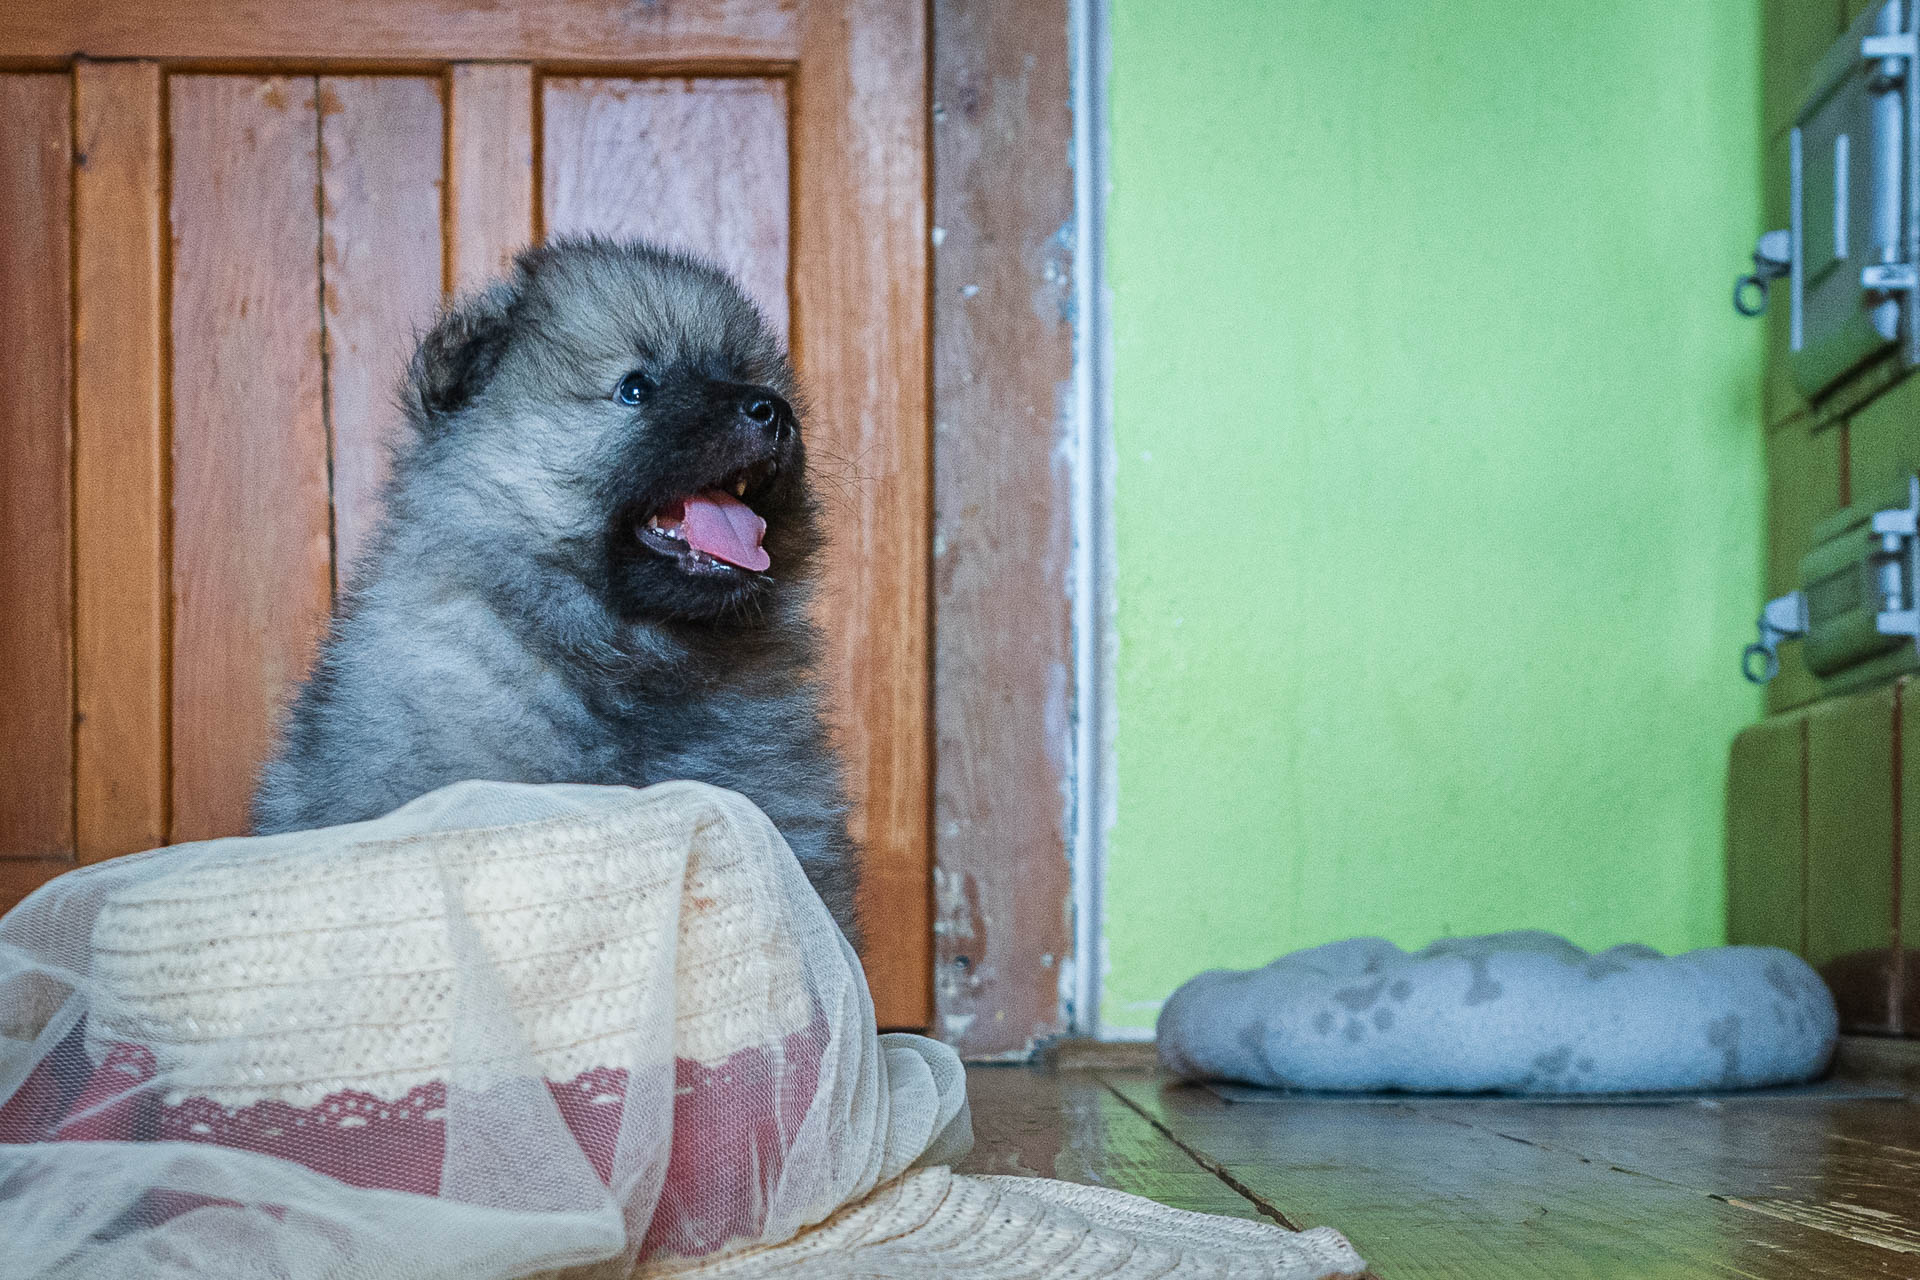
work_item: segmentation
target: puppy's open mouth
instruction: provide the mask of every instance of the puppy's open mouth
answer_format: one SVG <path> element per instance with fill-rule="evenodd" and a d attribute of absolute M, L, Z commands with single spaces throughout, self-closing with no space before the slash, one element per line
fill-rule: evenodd
<path fill-rule="evenodd" d="M 680 571 L 696 575 L 732 576 L 744 571 L 765 572 L 772 562 L 762 543 L 767 524 L 748 503 L 772 479 L 778 467 L 768 459 L 726 476 L 718 485 L 681 496 L 667 502 L 638 523 L 636 530 L 639 541 L 651 551 L 674 558 Z"/>

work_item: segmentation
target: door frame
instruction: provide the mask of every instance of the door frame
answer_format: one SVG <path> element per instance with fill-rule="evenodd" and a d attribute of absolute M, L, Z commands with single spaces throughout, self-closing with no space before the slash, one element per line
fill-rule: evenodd
<path fill-rule="evenodd" d="M 1023 1058 L 1059 1035 L 1097 1036 L 1103 959 L 1101 893 L 1111 802 L 1113 628 L 1107 294 L 1103 270 L 1106 167 L 1107 0 L 931 0 L 933 498 L 935 1032 L 973 1059 Z"/>

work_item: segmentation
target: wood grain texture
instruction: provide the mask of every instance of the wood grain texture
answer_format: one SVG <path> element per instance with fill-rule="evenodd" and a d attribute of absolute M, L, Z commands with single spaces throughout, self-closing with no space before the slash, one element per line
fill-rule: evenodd
<path fill-rule="evenodd" d="M 0 858 L 0 914 L 7 912 L 41 885 L 74 868 L 75 862 L 65 857 L 46 858 Z"/>
<path fill-rule="evenodd" d="M 71 301 L 70 296 L 71 78 L 63 74 L 0 74 L 0 256 L 0 454 L 0 758 L 0 858 L 70 854 L 73 847 L 73 741 L 71 500 Z"/>
<path fill-rule="evenodd" d="M 1912 777 L 1916 762 L 1911 753 L 1916 735 L 1908 722 L 1916 717 L 1916 678 L 1905 675 L 1892 683 L 1892 820 L 1889 944 L 1886 965 L 1886 1031 L 1902 1037 L 1920 1032 L 1920 952 L 1912 946 L 1913 906 L 1916 897 L 1911 860 L 1906 856 L 1915 822 L 1912 807 L 1916 790 Z"/>
<path fill-rule="evenodd" d="M 172 839 L 181 842 L 247 830 L 249 796 L 279 708 L 304 673 L 331 603 L 326 436 L 322 416 L 316 85 L 310 77 L 179 76 L 171 85 L 173 292 L 172 330 L 174 550 Z"/>
<path fill-rule="evenodd" d="M 1834 1078 L 1878 1086 L 1896 1088 L 1920 1097 L 1920 1039 L 1849 1035 L 1842 1035 L 1839 1039 L 1833 1069 Z"/>
<path fill-rule="evenodd" d="M 1878 508 L 1906 505 L 1909 477 L 1920 472 L 1920 378 L 1909 374 L 1852 414 L 1846 422 L 1847 471 L 1850 501 Z"/>
<path fill-rule="evenodd" d="M 964 1173 L 1055 1178 L 1079 1184 L 1111 1187 L 1189 1211 L 1263 1220 L 1260 1208 L 1201 1166 L 1097 1080 L 1085 1073 L 1058 1074 L 1018 1065 L 975 1065 L 967 1069 L 967 1090 L 975 1138 L 974 1148 L 955 1168 Z"/>
<path fill-rule="evenodd" d="M 80 63 L 75 67 L 77 132 L 76 220 L 79 231 L 76 254 L 75 600 L 77 709 L 75 772 L 78 856 L 85 862 L 151 848 L 165 842 L 168 795 L 168 529 L 163 225 L 162 72 L 152 63 Z"/>
<path fill-rule="evenodd" d="M 1059 972 L 1071 949 L 1068 781 L 1075 691 L 1069 597 L 1072 503 L 1068 442 L 1074 355 L 1072 262 L 1073 174 L 1066 5 L 1015 0 L 934 0 L 933 13 L 933 281 L 934 476 L 935 972 L 936 1027 L 964 1053 L 975 1056 L 1021 1053 L 1063 1028 Z"/>
<path fill-rule="evenodd" d="M 786 85 L 774 78 L 644 79 L 547 79 L 543 85 L 543 222 L 547 236 L 594 233 L 616 238 L 645 238 L 712 259 L 733 274 L 784 339 L 788 332 L 789 182 Z"/>
<path fill-rule="evenodd" d="M 1268 1103 L 1229 1106 L 1198 1087 L 1163 1086 L 1153 1077 L 1112 1075 L 1104 1080 L 1173 1141 L 1260 1201 L 1302 1226 L 1331 1225 L 1344 1232 L 1374 1269 L 1391 1280 L 1678 1276 L 1774 1280 L 1911 1275 L 1913 1258 L 1848 1235 L 1727 1202 L 1715 1191 L 1677 1183 L 1627 1162 L 1594 1158 L 1484 1126 L 1468 1114 L 1439 1114 L 1394 1104 Z M 1539 1107 L 1605 1127 L 1641 1110 L 1614 1106 L 1599 1110 Z M 1637 1121 L 1653 1136 L 1678 1108 L 1650 1108 L 1657 1113 Z M 1780 1126 L 1793 1109 L 1776 1107 L 1763 1112 Z M 1729 1109 L 1693 1112 L 1704 1126 Z M 1735 1159 L 1739 1152 L 1721 1147 L 1720 1159 Z"/>
<path fill-rule="evenodd" d="M 1806 876 L 1807 957 L 1835 989 L 1843 1030 L 1894 1032 L 1897 1007 L 1889 998 L 1888 972 L 1894 911 L 1895 797 L 1893 746 L 1897 729 L 1894 685 L 1865 693 L 1823 700 L 1808 708 L 1807 764 L 1808 796 Z"/>
<path fill-rule="evenodd" d="M 977 1143 L 960 1167 L 967 1172 L 1046 1176 L 1115 1187 L 1187 1208 L 1246 1217 L 1248 1209 L 1343 1229 L 1383 1276 L 1401 1278 L 1723 1276 L 1762 1280 L 1809 1277 L 1920 1276 L 1920 1108 L 1911 1101 L 1781 1102 L 1727 1100 L 1699 1106 L 1547 1106 L 1498 1099 L 1224 1104 L 1202 1090 L 1166 1086 L 1150 1072 L 1123 1069 L 1051 1072 L 978 1065 L 967 1072 Z M 1920 1078 L 1920 1041 L 1844 1036 L 1838 1076 L 1910 1089 Z"/>
<path fill-rule="evenodd" d="M 1886 1251 L 1880 1265 L 1903 1265 L 1904 1274 L 1920 1273 L 1920 1198 L 1913 1191 L 1920 1170 L 1920 1110 L 1908 1102 L 1880 1101 L 1798 1104 L 1786 1112 L 1766 1104 L 1730 1102 L 1714 1108 L 1548 1107 L 1488 1101 L 1418 1108 L 1423 1112 L 1519 1143 L 1682 1187 L 1755 1216 L 1752 1224 L 1766 1233 L 1777 1223 L 1814 1229 L 1815 1247 L 1854 1257 L 1863 1267 L 1872 1256 L 1862 1245 Z"/>
<path fill-rule="evenodd" d="M 449 213 L 447 228 L 447 286 L 456 291 L 470 290 L 503 273 L 514 254 L 533 240 L 535 234 L 534 75 L 529 65 L 455 65 L 449 80 L 447 174 Z"/>
<path fill-rule="evenodd" d="M 1829 46 L 1844 32 L 1849 20 L 1845 0 L 1766 0 L 1760 8 L 1761 44 L 1759 65 L 1762 72 L 1763 117 L 1766 136 L 1784 135 L 1802 101 L 1805 78 Z M 1767 225 L 1785 226 L 1785 220 Z"/>
<path fill-rule="evenodd" d="M 1772 718 L 1747 728 L 1736 737 L 1730 751 L 1726 799 L 1727 847 L 1727 937 L 1735 945 L 1772 945 L 1799 952 L 1805 940 L 1803 792 L 1805 717 L 1792 714 Z"/>
<path fill-rule="evenodd" d="M 543 0 L 537 4 L 475 4 L 457 0 L 389 0 L 351 8 L 302 0 L 254 0 L 242 6 L 207 5 L 188 0 L 88 0 L 59 4 L 30 2 L 0 6 L 0 48 L 13 56 L 51 58 L 74 55 L 184 59 L 387 60 L 530 59 L 686 64 L 785 61 L 797 53 L 796 0 L 703 0 L 698 4 L 611 4 L 601 0 Z"/>
<path fill-rule="evenodd" d="M 930 867 L 929 510 L 925 24 L 923 8 L 878 0 L 808 4 L 802 16 L 801 64 L 794 79 L 793 355 L 812 402 L 810 466 L 851 486 L 852 500 L 828 504 L 829 557 L 819 613 L 829 632 L 825 664 L 856 804 L 854 831 L 867 856 L 860 908 L 871 924 L 864 963 L 882 1025 L 927 1026 L 930 1014 Z"/>
<path fill-rule="evenodd" d="M 441 301 L 443 277 L 441 188 L 444 159 L 441 81 L 414 77 L 323 77 L 319 88 L 323 214 L 322 269 L 325 293 L 326 387 L 331 442 L 336 581 L 346 584 L 377 523 L 391 446 L 406 428 L 396 393 L 417 334 L 432 323 Z"/>

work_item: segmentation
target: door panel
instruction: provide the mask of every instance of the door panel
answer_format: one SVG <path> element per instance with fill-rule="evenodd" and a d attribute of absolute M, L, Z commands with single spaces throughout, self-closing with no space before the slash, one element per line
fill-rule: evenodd
<path fill-rule="evenodd" d="M 682 79 L 592 79 L 546 79 L 543 88 L 543 220 L 547 235 L 593 233 L 616 238 L 643 237 L 709 257 L 734 274 L 783 337 L 788 333 L 789 187 L 786 91 L 782 80 L 770 78 Z"/>
<path fill-rule="evenodd" d="M 449 284 L 458 291 L 472 289 L 504 271 L 514 254 L 534 237 L 534 72 L 526 65 L 463 64 L 452 67 L 448 81 L 450 138 L 447 181 L 451 211 L 448 228 Z"/>
<path fill-rule="evenodd" d="M 390 448 L 405 426 L 397 392 L 416 333 L 431 325 L 441 301 L 443 277 L 441 192 L 444 154 L 441 83 L 428 77 L 324 77 L 319 81 L 321 234 L 328 429 L 332 445 L 332 499 L 336 587 L 346 584 L 377 522 Z"/>
<path fill-rule="evenodd" d="M 305 671 L 331 603 L 328 449 L 323 413 L 317 187 L 319 122 L 313 77 L 173 76 L 169 89 L 171 111 L 172 337 L 174 555 L 172 840 L 196 840 L 244 832 L 254 775 L 267 748 L 278 706 Z"/>
<path fill-rule="evenodd" d="M 90 862 L 166 841 L 169 763 L 170 515 L 166 490 L 167 452 L 166 288 L 163 276 L 162 74 L 153 63 L 80 63 L 74 71 L 76 137 L 75 223 L 84 230 L 75 247 L 75 595 L 75 768 L 78 857 Z"/>
<path fill-rule="evenodd" d="M 70 855 L 73 848 L 71 696 L 70 417 L 69 219 L 71 94 L 67 76 L 39 74 L 0 75 L 0 166 L 10 178 L 0 192 L 0 387 L 0 742 L 34 744 L 32 750 L 5 752 L 11 762 L 0 777 L 0 856 Z"/>
<path fill-rule="evenodd" d="M 858 0 L 737 0 L 690 9 L 582 0 L 472 8 L 445 0 L 379 0 L 353 15 L 275 0 L 242 11 L 135 0 L 0 12 L 0 56 L 63 61 L 66 70 L 0 77 L 8 91 L 43 95 L 45 111 L 9 103 L 0 124 L 0 198 L 12 239 L 0 247 L 0 292 L 14 331 L 46 339 L 0 347 L 0 414 L 35 405 L 32 429 L 6 433 L 5 543 L 0 575 L 0 682 L 0 754 L 33 761 L 0 777 L 7 822 L 0 854 L 19 855 L 0 883 L 0 905 L 72 861 L 239 831 L 275 717 L 309 664 L 330 603 L 375 525 L 386 443 L 403 427 L 391 395 L 413 336 L 450 290 L 480 284 L 539 233 L 648 234 L 717 259 L 732 269 L 790 340 L 813 412 L 809 442 L 828 509 L 829 564 L 819 604 L 835 720 L 868 859 L 866 963 L 883 1024 L 925 1025 L 930 994 L 924 14 L 916 7 Z"/>

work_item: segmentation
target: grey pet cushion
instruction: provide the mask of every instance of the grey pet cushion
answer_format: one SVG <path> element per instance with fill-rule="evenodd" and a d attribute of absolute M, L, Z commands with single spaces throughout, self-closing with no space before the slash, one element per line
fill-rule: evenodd
<path fill-rule="evenodd" d="M 1442 940 L 1411 954 L 1380 938 L 1353 939 L 1294 953 L 1255 971 L 1209 971 L 1183 984 L 1165 1004 L 1157 1026 L 1162 1064 L 1187 1078 L 1235 1080 L 1275 1088 L 1354 1091 L 1597 1093 L 1747 1088 L 1804 1081 L 1823 1073 L 1835 1047 L 1838 1015 L 1826 986 L 1802 959 L 1773 947 L 1721 947 L 1668 957 L 1649 947 L 1627 944 L 1594 955 L 1544 931 Z"/>

